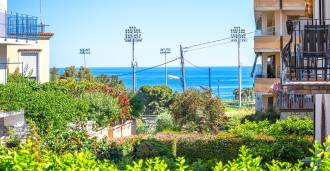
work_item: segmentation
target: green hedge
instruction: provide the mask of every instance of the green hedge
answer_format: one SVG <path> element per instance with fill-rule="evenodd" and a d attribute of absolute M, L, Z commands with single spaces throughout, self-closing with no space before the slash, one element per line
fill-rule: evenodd
<path fill-rule="evenodd" d="M 159 140 L 148 144 L 148 149 L 159 149 L 158 147 L 162 147 L 161 150 L 165 151 L 163 148 L 167 147 L 169 152 L 171 150 L 174 156 L 181 157 L 185 157 L 186 160 L 190 162 L 196 162 L 200 160 L 205 161 L 209 160 L 226 162 L 233 159 L 237 158 L 239 153 L 240 147 L 244 145 L 252 149 L 254 155 L 262 157 L 264 162 L 269 162 L 274 159 L 282 161 L 295 162 L 299 159 L 302 159 L 310 155 L 309 149 L 312 143 L 310 137 L 302 138 L 289 136 L 278 140 L 268 136 L 259 135 L 255 138 L 251 139 L 242 138 L 233 134 L 223 132 L 217 136 L 213 136 L 194 134 L 158 134 L 154 136 L 141 137 L 130 139 L 119 145 L 124 151 L 124 156 L 143 156 L 135 147 L 142 141 L 155 138 Z M 162 153 L 153 151 L 156 155 L 150 156 L 153 157 L 158 156 L 167 157 L 169 155 L 159 155 Z M 140 158 L 146 158 L 145 156 Z"/>

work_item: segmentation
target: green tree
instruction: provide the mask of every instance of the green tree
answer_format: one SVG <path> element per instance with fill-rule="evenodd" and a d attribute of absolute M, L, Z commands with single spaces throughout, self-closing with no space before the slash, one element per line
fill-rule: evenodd
<path fill-rule="evenodd" d="M 79 70 L 77 75 L 79 80 L 81 81 L 85 81 L 85 80 L 89 81 L 93 81 L 94 77 L 93 79 L 93 75 L 90 70 L 86 67 L 81 66 L 81 68 Z"/>
<path fill-rule="evenodd" d="M 54 68 L 51 68 L 50 72 L 51 76 L 51 81 L 55 81 L 59 80 L 60 76 L 59 71 L 56 67 L 52 67 Z"/>
<path fill-rule="evenodd" d="M 171 108 L 175 120 L 178 125 L 182 128 L 188 125 L 198 125 L 198 130 L 201 131 L 210 130 L 216 132 L 218 131 L 218 127 L 220 127 L 226 119 L 224 111 L 224 107 L 220 99 L 212 97 L 212 95 L 207 91 L 202 91 L 194 89 L 190 89 L 181 94 L 176 94 L 174 102 Z"/>
<path fill-rule="evenodd" d="M 143 114 L 146 115 L 159 115 L 164 109 L 169 108 L 173 101 L 174 96 L 171 89 L 169 87 L 165 86 L 143 86 L 133 98 L 131 98 L 132 105 L 133 105 L 133 109 L 140 109 Z"/>
<path fill-rule="evenodd" d="M 75 66 L 72 66 L 65 68 L 64 73 L 61 77 L 61 78 L 66 79 L 76 79 L 77 75 L 77 72 Z"/>

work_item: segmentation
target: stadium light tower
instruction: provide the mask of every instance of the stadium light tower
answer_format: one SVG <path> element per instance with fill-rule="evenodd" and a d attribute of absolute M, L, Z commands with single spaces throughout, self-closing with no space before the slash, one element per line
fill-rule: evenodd
<path fill-rule="evenodd" d="M 142 40 L 141 30 L 136 28 L 135 26 L 130 26 L 129 28 L 125 30 L 125 42 L 133 43 L 132 44 L 132 67 L 133 73 L 132 71 L 133 83 L 133 91 L 135 94 L 136 90 L 136 72 L 137 62 L 135 58 L 135 43 L 137 42 L 141 42 Z"/>
<path fill-rule="evenodd" d="M 240 53 L 240 46 L 241 42 L 247 42 L 245 29 L 243 29 L 239 27 L 233 27 L 235 28 L 231 29 L 231 41 L 233 42 L 237 42 L 238 44 L 238 68 L 239 90 L 239 107 L 243 106 L 242 105 L 242 72 L 241 68 Z"/>
<path fill-rule="evenodd" d="M 168 81 L 167 76 L 168 75 L 167 72 L 167 54 L 170 54 L 171 53 L 171 49 L 169 48 L 161 48 L 160 50 L 160 54 L 164 54 L 165 60 L 165 85 L 167 86 L 168 85 Z"/>
<path fill-rule="evenodd" d="M 83 55 L 84 61 L 84 66 L 86 69 L 86 60 L 85 56 L 88 55 L 90 55 L 90 48 L 85 48 L 87 49 L 80 49 L 80 54 Z"/>

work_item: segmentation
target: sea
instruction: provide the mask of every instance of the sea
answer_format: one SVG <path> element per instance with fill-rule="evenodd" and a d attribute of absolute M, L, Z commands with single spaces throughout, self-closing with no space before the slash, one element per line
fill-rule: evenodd
<path fill-rule="evenodd" d="M 211 68 L 210 73 L 211 87 L 215 96 L 219 96 L 223 99 L 229 100 L 234 98 L 233 93 L 234 89 L 238 87 L 238 68 L 236 67 L 185 67 L 185 71 L 186 83 L 187 88 L 194 88 L 201 89 L 209 87 L 209 68 Z M 136 74 L 137 80 L 137 88 L 146 85 L 165 85 L 165 68 L 155 68 L 151 69 L 144 67 L 139 67 Z M 132 69 L 129 67 L 92 67 L 90 69 L 94 76 L 97 76 L 101 74 L 112 75 L 118 75 L 119 79 L 123 81 L 128 89 L 132 89 Z M 168 67 L 168 74 L 170 78 L 168 78 L 168 85 L 173 91 L 182 92 L 182 86 L 180 78 L 181 76 L 181 67 Z M 242 88 L 252 88 L 253 86 L 254 80 L 251 76 L 252 67 L 242 67 Z M 62 73 L 64 72 L 64 68 L 59 68 L 59 72 Z"/>

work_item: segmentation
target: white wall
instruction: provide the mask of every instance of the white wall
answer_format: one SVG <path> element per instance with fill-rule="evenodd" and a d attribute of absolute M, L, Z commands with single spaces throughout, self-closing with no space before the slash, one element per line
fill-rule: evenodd
<path fill-rule="evenodd" d="M 317 94 L 319 95 L 315 95 L 315 139 L 319 142 L 321 142 L 321 137 L 322 119 L 321 121 L 322 115 L 322 101 L 324 95 L 325 116 L 325 124 L 326 136 L 329 136 L 330 134 L 330 96 L 329 94 L 323 95 L 321 94 Z"/>
<path fill-rule="evenodd" d="M 3 11 L 7 11 L 7 0 L 0 0 L 0 10 Z"/>

